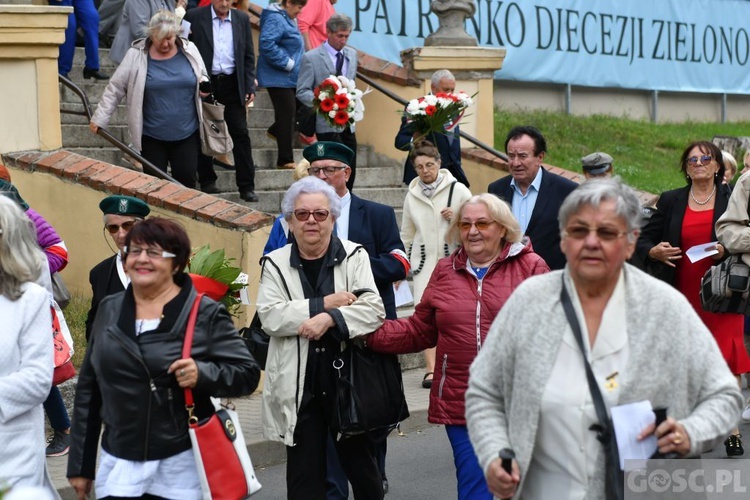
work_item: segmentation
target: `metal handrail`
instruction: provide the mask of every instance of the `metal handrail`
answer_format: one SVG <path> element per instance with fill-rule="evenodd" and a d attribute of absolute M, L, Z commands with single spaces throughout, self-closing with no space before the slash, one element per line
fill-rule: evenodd
<path fill-rule="evenodd" d="M 382 86 L 372 79 L 358 71 L 356 77 L 368 85 L 374 88 L 396 102 L 403 106 L 407 105 L 408 101 Z M 472 136 L 460 130 L 459 132 L 460 137 L 468 141 L 487 152 L 508 162 L 508 159 L 506 155 Z"/>
<path fill-rule="evenodd" d="M 97 133 L 99 135 L 126 154 L 130 156 L 142 164 L 145 172 L 159 178 L 165 180 L 181 185 L 181 183 L 143 157 L 141 154 L 130 147 L 111 134 L 106 128 L 99 127 Z M 68 110 L 61 108 L 60 113 L 84 116 L 90 121 L 92 117 L 91 106 L 87 94 L 67 77 L 62 75 L 58 75 L 59 81 L 73 92 L 80 97 L 83 107 L 83 111 Z"/>

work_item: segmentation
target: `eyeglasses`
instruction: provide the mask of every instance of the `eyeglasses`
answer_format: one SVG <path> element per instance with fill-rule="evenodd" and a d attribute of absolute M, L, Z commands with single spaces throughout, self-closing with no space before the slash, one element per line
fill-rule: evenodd
<path fill-rule="evenodd" d="M 479 231 L 483 231 L 488 229 L 492 224 L 496 224 L 496 221 L 479 220 L 474 222 L 464 221 L 458 222 L 458 226 L 461 231 L 469 231 L 473 225 Z"/>
<path fill-rule="evenodd" d="M 312 215 L 315 221 L 321 222 L 325 221 L 328 217 L 330 213 L 329 211 L 321 209 L 319 210 L 311 211 L 303 209 L 293 211 L 295 217 L 298 221 L 305 222 L 309 220 L 310 215 Z"/>
<path fill-rule="evenodd" d="M 136 257 L 141 255 L 141 253 L 145 251 L 148 258 L 153 260 L 157 260 L 169 258 L 175 258 L 176 254 L 166 251 L 148 247 L 144 248 L 136 247 L 125 247 L 124 251 L 127 257 Z"/>
<path fill-rule="evenodd" d="M 129 232 L 137 221 L 133 220 L 131 221 L 126 221 L 120 225 L 116 224 L 109 224 L 105 225 L 106 230 L 111 234 L 116 234 L 122 228 L 125 232 Z"/>
<path fill-rule="evenodd" d="M 688 158 L 687 160 L 691 165 L 695 165 L 699 163 L 702 165 L 710 163 L 713 159 L 711 155 L 704 155 L 699 157 L 695 156 Z"/>
<path fill-rule="evenodd" d="M 415 165 L 414 167 L 416 171 L 420 171 L 428 169 L 432 169 L 438 167 L 438 164 L 433 162 L 429 162 L 419 166 Z"/>
<path fill-rule="evenodd" d="M 308 174 L 312 176 L 316 176 L 322 171 L 326 177 L 333 175 L 338 171 L 347 168 L 346 166 L 329 166 L 325 167 L 311 167 L 307 169 Z"/>
<path fill-rule="evenodd" d="M 580 240 L 587 238 L 590 233 L 594 232 L 599 240 L 604 241 L 613 241 L 629 233 L 626 231 L 619 231 L 615 228 L 609 227 L 596 227 L 592 228 L 580 225 L 581 226 L 570 226 L 564 230 L 565 235 L 573 239 Z"/>

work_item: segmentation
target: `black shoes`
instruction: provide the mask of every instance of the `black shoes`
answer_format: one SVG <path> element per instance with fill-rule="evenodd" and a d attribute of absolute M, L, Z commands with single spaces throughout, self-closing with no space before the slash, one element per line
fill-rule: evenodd
<path fill-rule="evenodd" d="M 216 185 L 215 182 L 209 182 L 211 183 L 202 184 L 200 189 L 203 193 L 210 194 L 217 194 L 221 192 Z"/>
<path fill-rule="evenodd" d="M 741 436 L 740 434 L 733 435 L 732 434 L 723 442 L 726 448 L 726 453 L 728 457 L 732 457 L 741 456 L 745 453 L 742 445 Z"/>
<path fill-rule="evenodd" d="M 97 69 L 83 68 L 83 75 L 84 79 L 89 79 L 93 78 L 96 80 L 107 80 L 111 77 Z"/>
<path fill-rule="evenodd" d="M 241 199 L 248 202 L 257 202 L 259 199 L 257 195 L 255 194 L 253 190 L 247 189 L 242 189 L 239 191 L 240 197 Z"/>

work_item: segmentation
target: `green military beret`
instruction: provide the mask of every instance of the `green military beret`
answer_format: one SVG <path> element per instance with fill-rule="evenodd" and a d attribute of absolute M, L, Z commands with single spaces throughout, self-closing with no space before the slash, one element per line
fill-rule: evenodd
<path fill-rule="evenodd" d="M 25 211 L 29 209 L 29 206 L 24 200 L 19 193 L 16 187 L 11 183 L 0 178 L 0 195 L 6 196 L 12 200 L 17 204 Z"/>
<path fill-rule="evenodd" d="M 325 141 L 319 141 L 307 147 L 303 150 L 303 157 L 312 164 L 314 161 L 327 159 L 336 160 L 351 166 L 354 158 L 354 152 L 348 147 L 342 143 Z"/>
<path fill-rule="evenodd" d="M 99 208 L 104 214 L 123 215 L 130 215 L 145 218 L 150 212 L 149 206 L 143 201 L 135 197 L 119 195 L 115 195 L 104 198 L 100 203 Z"/>

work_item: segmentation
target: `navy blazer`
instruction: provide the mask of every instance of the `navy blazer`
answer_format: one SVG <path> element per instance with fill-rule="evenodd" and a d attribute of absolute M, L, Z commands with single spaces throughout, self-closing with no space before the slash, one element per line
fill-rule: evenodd
<path fill-rule="evenodd" d="M 645 263 L 645 270 L 654 276 L 670 284 L 674 284 L 676 269 L 663 263 L 652 260 L 648 257 L 649 250 L 661 242 L 665 241 L 685 252 L 688 248 L 682 248 L 681 241 L 682 224 L 688 204 L 690 185 L 662 193 L 657 203 L 656 210 L 642 231 L 636 245 L 636 253 L 641 261 Z M 732 189 L 726 184 L 718 184 L 714 208 L 710 242 L 718 239 L 715 230 L 716 221 L 727 209 Z"/>
<path fill-rule="evenodd" d="M 85 323 L 85 335 L 88 342 L 99 303 L 107 296 L 125 290 L 118 274 L 116 266 L 116 255 L 113 255 L 96 265 L 90 272 L 89 279 L 92 289 L 93 294 L 90 308 Z"/>
<path fill-rule="evenodd" d="M 370 257 L 370 262 L 374 278 L 385 307 L 387 319 L 397 319 L 394 293 L 392 284 L 406 278 L 406 271 L 402 263 L 389 252 L 395 249 L 405 251 L 400 235 L 393 207 L 362 199 L 352 194 L 350 208 L 348 239 L 365 247 Z"/>
<path fill-rule="evenodd" d="M 456 126 L 452 131 L 445 134 L 435 133 L 430 134 L 425 138 L 436 146 L 440 154 L 441 160 L 441 167 L 449 170 L 458 181 L 469 187 L 469 182 L 461 165 L 460 132 L 460 126 Z M 402 116 L 400 128 L 395 138 L 394 145 L 397 149 L 404 151 L 410 151 L 414 132 L 414 127 L 412 123 L 407 123 L 406 116 Z M 410 157 L 407 157 L 404 166 L 403 182 L 407 185 L 417 176 Z"/>
<path fill-rule="evenodd" d="M 525 234 L 530 238 L 534 251 L 541 256 L 552 270 L 561 269 L 565 266 L 566 260 L 560 248 L 560 232 L 558 218 L 559 209 L 567 195 L 576 188 L 578 184 L 561 176 L 551 173 L 542 167 L 542 176 L 538 196 Z M 513 176 L 509 175 L 491 183 L 488 187 L 488 192 L 496 195 L 512 206 L 513 190 L 510 184 Z"/>
<path fill-rule="evenodd" d="M 255 57 L 250 23 L 248 14 L 238 9 L 231 9 L 231 19 L 235 61 L 235 73 L 238 83 L 240 103 L 245 103 L 245 94 L 255 94 Z M 214 52 L 213 41 L 213 31 L 211 5 L 188 10 L 185 16 L 185 20 L 191 23 L 191 33 L 189 38 L 197 47 L 203 59 L 207 72 L 211 72 Z"/>

